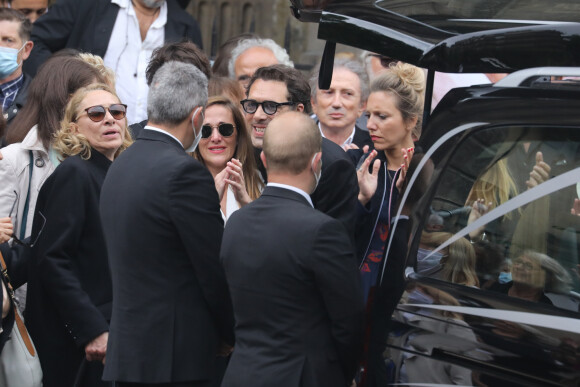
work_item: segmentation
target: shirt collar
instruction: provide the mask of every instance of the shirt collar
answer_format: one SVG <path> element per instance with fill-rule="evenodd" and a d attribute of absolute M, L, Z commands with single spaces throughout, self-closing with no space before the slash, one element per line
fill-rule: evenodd
<path fill-rule="evenodd" d="M 1 84 L 0 87 L 2 94 L 6 94 L 6 91 L 9 91 L 13 89 L 20 89 L 23 83 L 23 75 L 22 73 L 19 77 L 11 81 Z"/>
<path fill-rule="evenodd" d="M 154 131 L 165 134 L 166 135 L 171 137 L 177 141 L 183 148 L 183 145 L 181 141 L 176 138 L 178 137 L 176 137 L 167 131 L 166 131 L 162 129 L 158 128 L 148 125 L 147 125 L 143 128 L 145 129 Z M 185 147 L 184 148 L 185 150 Z"/>
<path fill-rule="evenodd" d="M 313 203 L 310 196 L 304 191 L 294 186 L 278 183 L 269 182 L 268 181 L 267 186 L 276 187 L 290 190 L 295 192 L 303 196 L 312 207 L 314 208 Z"/>
<path fill-rule="evenodd" d="M 356 126 L 354 126 L 351 134 L 350 135 L 341 146 L 343 147 L 348 145 L 352 144 L 354 137 L 356 129 Z M 326 138 L 322 130 L 320 121 L 319 120 L 318 125 L 319 129 L 322 136 L 322 137 Z"/>

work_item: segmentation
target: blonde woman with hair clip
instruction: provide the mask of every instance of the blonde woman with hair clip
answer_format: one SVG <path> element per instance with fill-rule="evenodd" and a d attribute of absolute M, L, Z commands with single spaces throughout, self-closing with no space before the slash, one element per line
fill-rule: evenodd
<path fill-rule="evenodd" d="M 84 386 L 106 385 L 101 381 L 107 344 L 112 301 L 112 288 L 106 248 L 99 210 L 100 191 L 107 171 L 113 160 L 132 143 L 127 126 L 126 105 L 122 104 L 112 88 L 104 84 L 93 84 L 75 91 L 67 105 L 60 129 L 55 136 L 53 146 L 63 160 L 41 188 L 35 210 L 32 237 L 35 242 L 32 248 L 28 286 L 26 319 L 29 330 L 38 352 L 44 374 L 44 387 L 71 386 L 76 379 Z"/>
<path fill-rule="evenodd" d="M 391 219 L 395 214 L 395 207 L 414 149 L 414 133 L 420 133 L 425 87 L 425 77 L 423 69 L 404 63 L 398 63 L 388 68 L 372 82 L 370 95 L 367 102 L 366 115 L 368 119 L 367 127 L 375 149 L 371 152 L 363 155 L 366 150 L 348 150 L 349 154 L 358 164 L 357 170 L 360 192 L 358 197 L 356 230 L 355 236 L 357 255 L 359 260 L 365 303 L 371 288 L 375 285 L 389 231 Z"/>

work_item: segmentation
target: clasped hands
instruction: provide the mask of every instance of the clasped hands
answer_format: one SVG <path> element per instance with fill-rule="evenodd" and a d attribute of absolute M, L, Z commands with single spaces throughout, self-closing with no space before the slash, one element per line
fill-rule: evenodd
<path fill-rule="evenodd" d="M 238 159 L 232 158 L 221 172 L 215 176 L 215 185 L 221 202 L 228 185 L 231 186 L 236 200 L 242 207 L 252 201 L 246 190 L 242 167 L 242 163 Z"/>

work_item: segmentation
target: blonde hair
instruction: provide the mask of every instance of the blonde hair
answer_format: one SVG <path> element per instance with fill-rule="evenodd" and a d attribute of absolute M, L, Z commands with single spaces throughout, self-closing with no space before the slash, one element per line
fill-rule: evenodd
<path fill-rule="evenodd" d="M 376 92 L 385 92 L 394 96 L 396 100 L 397 108 L 401 113 L 404 122 L 409 122 L 416 118 L 417 122 L 415 126 L 412 130 L 412 134 L 416 139 L 420 138 L 422 126 L 422 118 L 426 84 L 424 71 L 417 67 L 406 63 L 398 62 L 387 69 L 373 80 L 371 84 L 371 93 Z"/>
<path fill-rule="evenodd" d="M 440 262 L 443 267 L 442 272 L 442 279 L 450 282 L 467 286 L 474 286 L 479 287 L 479 281 L 477 276 L 475 267 L 476 263 L 476 256 L 475 251 L 471 243 L 464 238 L 460 238 L 446 247 L 439 251 L 444 255 Z M 438 246 L 444 243 L 454 235 L 446 232 L 434 232 L 430 233 L 423 233 L 421 242 L 431 246 Z"/>
<path fill-rule="evenodd" d="M 506 159 L 501 159 L 496 163 L 485 171 L 475 182 L 468 195 L 466 202 L 466 206 L 470 206 L 475 201 L 481 198 L 484 199 L 484 203 L 492 203 L 492 209 L 506 202 L 511 198 L 517 196 L 517 188 L 512 178 L 508 168 Z M 509 212 L 504 215 L 505 220 L 512 218 L 512 212 Z"/>
<path fill-rule="evenodd" d="M 115 87 L 115 74 L 113 70 L 105 65 L 103 58 L 97 55 L 92 54 L 83 52 L 78 55 L 79 58 L 96 69 L 103 78 L 103 79 L 107 85 L 114 89 Z"/>
<path fill-rule="evenodd" d="M 60 124 L 60 129 L 55 133 L 55 137 L 53 141 L 53 147 L 61 156 L 61 160 L 79 154 L 84 160 L 88 160 L 91 156 L 91 146 L 87 138 L 75 130 L 76 120 L 81 103 L 90 92 L 102 90 L 107 92 L 119 99 L 114 90 L 104 84 L 92 84 L 88 86 L 78 89 L 71 97 L 66 107 L 64 117 Z M 124 137 L 123 142 L 120 148 L 114 153 L 114 158 L 118 157 L 120 153 L 133 143 L 128 127 L 127 122 L 125 118 Z"/>

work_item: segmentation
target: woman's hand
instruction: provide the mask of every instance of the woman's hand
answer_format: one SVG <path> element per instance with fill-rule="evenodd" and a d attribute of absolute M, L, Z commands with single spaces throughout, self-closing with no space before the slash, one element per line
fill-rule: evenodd
<path fill-rule="evenodd" d="M 551 172 L 551 168 L 548 164 L 543 161 L 543 156 L 542 152 L 536 152 L 536 162 L 530 174 L 530 179 L 526 181 L 526 186 L 527 184 L 528 189 L 532 188 L 548 180 L 550 172 Z"/>
<path fill-rule="evenodd" d="M 373 150 L 364 161 L 357 170 L 357 175 L 359 187 L 359 191 L 358 200 L 365 206 L 375 193 L 377 188 L 378 174 L 380 167 L 380 160 L 375 160 L 373 164 L 372 172 L 369 173 L 369 168 L 370 164 L 377 155 L 377 151 Z"/>
<path fill-rule="evenodd" d="M 229 171 L 226 176 L 228 176 L 223 180 L 232 187 L 236 201 L 242 206 L 244 206 L 252 201 L 247 192 L 245 185 L 245 180 L 244 180 L 242 164 L 239 160 L 233 158 L 229 163 L 228 161 L 225 171 Z"/>
<path fill-rule="evenodd" d="M 10 217 L 6 217 L 4 218 L 0 218 L 0 243 L 2 243 L 6 242 L 12 237 L 13 233 L 13 227 L 12 222 Z"/>
<path fill-rule="evenodd" d="M 410 162 L 414 153 L 414 148 L 402 148 L 403 157 L 404 161 L 401 165 L 399 176 L 396 183 L 396 187 L 400 193 L 402 188 L 405 181 Z"/>
<path fill-rule="evenodd" d="M 484 199 L 481 198 L 473 202 L 471 211 L 470 212 L 468 220 L 468 225 L 472 223 L 488 212 L 492 206 L 492 202 L 488 202 L 486 206 Z M 484 226 L 482 226 L 469 233 L 469 238 L 474 239 L 483 233 L 484 229 Z"/>
<path fill-rule="evenodd" d="M 214 180 L 220 203 L 222 199 L 225 192 L 227 188 L 227 184 L 226 180 L 228 176 L 228 172 L 227 168 L 223 168 L 225 169 L 223 170 L 215 176 Z"/>

